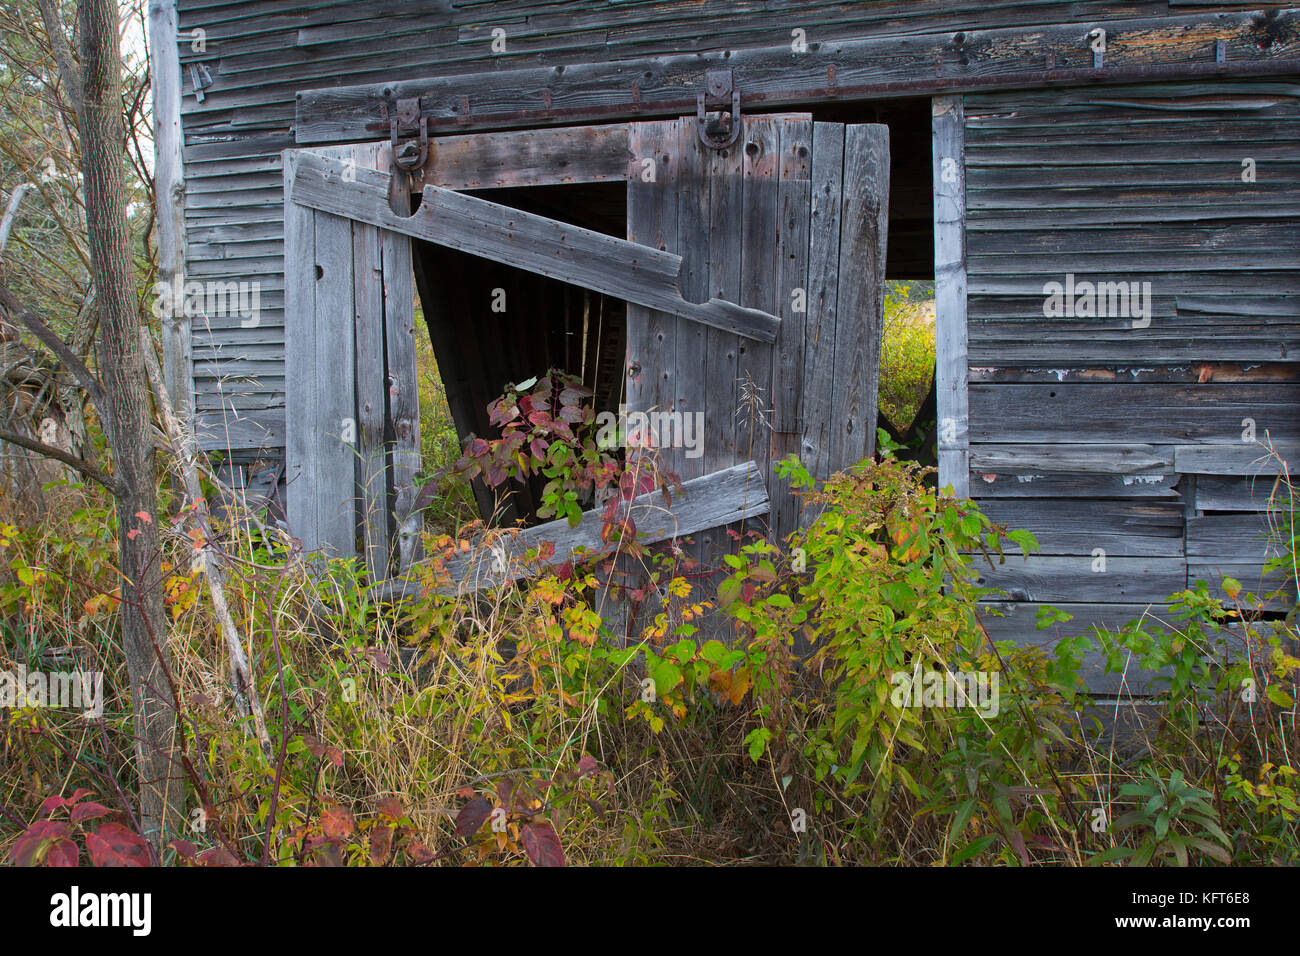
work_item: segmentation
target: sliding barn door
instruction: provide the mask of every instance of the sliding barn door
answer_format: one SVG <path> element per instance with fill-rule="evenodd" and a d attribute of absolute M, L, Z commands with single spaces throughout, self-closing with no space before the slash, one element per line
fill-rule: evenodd
<path fill-rule="evenodd" d="M 731 147 L 717 151 L 701 142 L 695 117 L 633 124 L 630 142 L 633 168 L 643 171 L 628 186 L 628 238 L 683 257 L 682 293 L 688 300 L 721 299 L 774 314 L 781 319 L 774 343 L 766 344 L 640 306 L 628 306 L 627 404 L 634 411 L 664 410 L 699 415 L 704 437 L 702 449 L 672 448 L 662 454 L 685 480 L 751 459 L 758 464 L 770 491 L 769 532 L 781 539 L 800 524 L 800 505 L 774 473 L 777 461 L 796 453 L 819 479 L 856 463 L 874 452 L 889 182 L 888 130 L 885 126 L 815 123 L 807 113 L 744 117 L 742 133 Z M 697 535 L 697 557 L 711 564 L 728 544 L 724 528 Z"/>
<path fill-rule="evenodd" d="M 292 202 L 290 189 L 302 154 L 285 152 L 286 391 L 287 413 L 286 486 L 288 527 L 306 551 L 342 557 L 363 556 L 374 580 L 414 561 L 419 543 L 414 481 L 420 466 L 419 414 L 414 330 L 414 291 L 409 238 L 375 226 Z M 378 150 L 373 145 L 332 150 L 347 179 L 377 163 Z"/>
<path fill-rule="evenodd" d="M 380 166 L 378 147 L 353 147 L 286 154 L 288 478 L 290 528 L 308 550 L 324 549 L 344 557 L 363 551 L 375 579 L 408 565 L 416 539 L 412 479 L 418 467 L 418 413 L 413 336 L 410 236 L 601 293 L 628 302 L 627 403 L 631 411 L 665 411 L 690 422 L 660 454 L 685 482 L 710 477 L 696 494 L 745 474 L 741 499 L 696 513 L 694 556 L 714 568 L 732 539 L 714 523 L 767 515 L 764 531 L 783 538 L 802 520 L 796 501 L 775 477 L 774 465 L 794 453 L 822 478 L 873 453 L 888 193 L 888 136 L 885 127 L 817 123 L 803 114 L 747 117 L 737 142 L 719 150 L 701 142 L 695 117 L 626 126 L 629 239 L 620 239 L 425 182 L 418 211 L 402 216 L 389 203 L 390 174 Z M 394 569 L 393 542 L 408 542 Z"/>

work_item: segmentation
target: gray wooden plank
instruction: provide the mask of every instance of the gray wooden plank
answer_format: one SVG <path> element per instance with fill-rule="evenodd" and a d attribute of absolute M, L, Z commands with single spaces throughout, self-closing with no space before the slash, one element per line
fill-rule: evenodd
<path fill-rule="evenodd" d="M 154 186 L 157 199 L 158 257 L 157 281 L 169 288 L 179 288 L 185 281 L 186 240 L 184 225 L 186 182 L 182 156 L 183 134 L 180 115 L 181 81 L 179 61 L 176 54 L 177 14 L 175 0 L 156 0 L 148 6 L 147 23 L 150 51 L 150 82 L 153 98 Z M 189 325 L 184 316 L 168 315 L 160 323 L 163 352 L 162 367 L 167 390 L 176 413 L 184 421 L 193 409 Z"/>
<path fill-rule="evenodd" d="M 768 500 L 758 467 L 750 461 L 685 482 L 680 493 L 667 507 L 659 491 L 634 498 L 628 512 L 644 545 L 671 540 L 768 513 Z M 536 567 L 525 560 L 530 550 L 537 554 L 544 542 L 554 546 L 544 564 L 557 565 L 585 554 L 592 557 L 613 552 L 619 545 L 601 542 L 602 508 L 585 512 L 579 525 L 572 527 L 563 519 L 516 532 L 492 533 L 492 538 L 465 555 L 451 559 L 446 567 L 459 592 L 498 586 L 536 572 Z M 402 585 L 397 584 L 395 590 L 401 594 Z"/>
<path fill-rule="evenodd" d="M 199 449 L 206 452 L 215 452 L 266 451 L 286 447 L 286 416 L 283 408 L 251 409 L 242 407 L 236 410 L 228 408 L 205 416 L 195 424 Z M 302 538 L 302 533 L 290 527 L 296 537 Z M 312 526 L 308 521 L 303 524 L 304 528 Z M 309 495 L 302 500 L 311 501 Z"/>
<path fill-rule="evenodd" d="M 877 397 L 886 264 L 890 169 L 888 127 L 877 123 L 845 127 L 844 169 L 834 382 L 832 470 L 848 468 L 874 453 L 877 416 Z"/>
<path fill-rule="evenodd" d="M 972 469 L 969 484 L 970 497 L 979 500 L 998 498 L 1174 498 L 1180 495 L 1185 477 L 1172 472 L 1117 475 L 1090 473 L 1057 474 L 1006 468 L 997 472 Z"/>
<path fill-rule="evenodd" d="M 609 125 L 442 136 L 432 139 L 427 162 L 414 180 L 415 188 L 428 184 L 454 190 L 517 187 L 631 180 L 640 176 L 641 167 L 632 163 L 637 157 L 629 142 L 631 124 L 621 123 Z"/>
<path fill-rule="evenodd" d="M 1195 492 L 1195 507 L 1202 511 L 1264 511 L 1276 506 L 1288 493 L 1285 485 L 1280 483 L 1278 477 L 1269 475 L 1243 476 L 1197 475 Z"/>
<path fill-rule="evenodd" d="M 1262 564 L 1267 560 L 1281 556 L 1279 531 L 1285 530 L 1285 516 L 1244 513 L 1238 514 L 1191 517 L 1187 523 L 1187 555 L 1190 563 L 1205 563 L 1209 560 L 1241 564 Z"/>
<path fill-rule="evenodd" d="M 788 29 L 782 30 L 780 43 L 765 47 L 642 57 L 620 62 L 538 67 L 465 77 L 443 77 L 342 88 L 308 90 L 298 96 L 295 129 L 299 143 L 363 139 L 387 97 L 420 97 L 432 125 L 455 126 L 470 114 L 479 128 L 568 124 L 639 113 L 644 116 L 685 114 L 693 109 L 696 83 L 683 84 L 682 77 L 698 77 L 708 68 L 730 68 L 751 102 L 769 108 L 819 102 L 899 96 L 901 83 L 915 96 L 1012 86 L 1069 85 L 1132 81 L 1162 71 L 1170 78 L 1241 73 L 1296 73 L 1300 42 L 1279 40 L 1261 46 L 1251 13 L 1212 14 L 1198 13 L 1109 24 L 1111 42 L 1104 71 L 1096 70 L 1076 24 L 1038 27 L 1028 33 L 1022 25 L 979 31 L 978 56 L 962 48 L 968 38 L 964 30 L 899 41 L 896 37 L 822 40 L 815 56 L 791 56 Z M 1218 38 L 1225 42 L 1226 61 L 1216 64 L 1213 45 Z M 1295 14 L 1281 12 L 1277 29 L 1280 38 Z M 937 66 L 918 75 L 917 63 L 931 63 Z M 836 67 L 828 78 L 827 63 Z"/>
<path fill-rule="evenodd" d="M 1184 553 L 1184 519 L 1182 503 L 1144 499 L 1114 500 L 995 499 L 981 502 L 981 511 L 994 522 L 1011 529 L 1024 529 L 1034 534 L 1042 555 L 1091 555 L 1099 548 L 1107 555 L 1130 557 L 1144 556 L 1177 557 Z M 1007 545 L 1008 552 L 1019 551 L 1015 545 Z"/>
<path fill-rule="evenodd" d="M 1213 595 L 1221 599 L 1225 604 L 1231 605 L 1235 602 L 1223 589 L 1222 582 L 1225 577 L 1231 577 L 1239 583 L 1244 591 L 1254 595 L 1262 608 L 1272 610 L 1286 610 L 1294 606 L 1297 600 L 1296 578 L 1294 574 L 1286 575 L 1276 570 L 1266 573 L 1262 562 L 1239 563 L 1228 560 L 1191 559 L 1187 569 L 1187 587 L 1193 587 L 1204 580 Z"/>
<path fill-rule="evenodd" d="M 1221 443 L 1197 445 L 1177 445 L 1174 449 L 1174 467 L 1177 472 L 1210 475 L 1262 476 L 1293 472 L 1293 463 L 1300 462 L 1300 445 L 1293 443 L 1274 443 L 1270 448 L 1257 442 L 1228 440 Z M 1257 427 L 1257 436 L 1263 434 Z"/>
<path fill-rule="evenodd" d="M 390 470 L 398 569 L 403 571 L 422 556 L 421 534 L 422 518 L 414 509 L 418 491 L 415 481 L 422 468 L 418 369 L 415 332 L 413 269 L 410 238 L 385 230 L 381 235 L 383 319 L 387 357 L 388 423 L 392 444 Z"/>
<path fill-rule="evenodd" d="M 964 106 L 960 97 L 937 97 L 932 106 L 932 162 L 934 197 L 936 381 L 939 483 L 941 488 L 952 487 L 955 497 L 963 498 L 972 494 L 967 477 L 970 473 L 967 332 L 966 208 L 964 132 Z"/>
<path fill-rule="evenodd" d="M 1240 440 L 1245 419 L 1253 420 L 1258 435 L 1270 434 L 1275 440 L 1300 441 L 1300 419 L 1294 412 L 1300 401 L 1300 386 L 1263 384 L 1216 384 L 1194 385 L 1156 383 L 1133 385 L 1056 385 L 978 384 L 969 386 L 972 441 L 1003 442 L 1010 440 L 1039 443 L 1119 442 L 1224 444 Z"/>
<path fill-rule="evenodd" d="M 772 355 L 772 460 L 774 464 L 791 455 L 802 456 L 802 449 L 805 339 L 809 304 L 809 272 L 811 260 L 813 125 L 811 118 L 787 117 L 779 124 L 780 152 L 778 206 L 778 258 L 776 292 L 781 325 Z M 797 528 L 801 501 L 791 494 L 789 482 L 777 476 L 774 469 L 769 475 L 769 490 L 772 501 L 771 526 L 779 540 Z"/>
<path fill-rule="evenodd" d="M 702 163 L 710 182 L 708 214 L 708 292 L 711 299 L 742 303 L 743 230 L 747 201 L 743 180 L 745 135 L 744 130 L 734 145 L 722 150 L 704 150 Z M 703 383 L 704 439 L 702 465 L 706 474 L 727 468 L 748 457 L 738 443 L 741 415 L 736 403 L 739 352 L 743 341 L 727 331 L 712 327 L 704 330 L 709 369 Z M 736 549 L 727 526 L 704 527 L 695 535 L 696 557 L 705 568 L 723 567 L 723 557 Z M 703 581 L 702 593 L 710 595 L 717 582 L 711 579 Z"/>
<path fill-rule="evenodd" d="M 804 367 L 804 339 L 808 307 L 808 285 L 811 235 L 813 128 L 811 118 L 786 117 L 780 125 L 778 276 L 776 292 L 782 322 L 773 357 L 773 431 L 797 436 L 801 426 L 801 401 Z M 798 453 L 797 443 L 789 450 Z"/>
<path fill-rule="evenodd" d="M 1090 473 L 1120 475 L 1157 475 L 1174 471 L 1174 447 L 1149 444 L 999 444 L 977 443 L 970 446 L 970 471 L 1052 474 L 1069 474 Z"/>
<path fill-rule="evenodd" d="M 355 182 L 344 181 L 342 164 L 304 156 L 299 162 L 293 185 L 294 202 L 470 253 L 684 317 L 731 333 L 772 342 L 780 322 L 776 317 L 717 298 L 699 304 L 685 300 L 678 288 L 681 257 L 579 227 L 570 225 L 435 186 L 424 186 L 421 208 L 408 219 L 397 215 L 388 207 L 386 175 L 357 169 Z"/>
<path fill-rule="evenodd" d="M 1103 570 L 1092 570 L 1103 566 L 1092 555 L 1074 556 L 1032 555 L 1026 558 L 1009 554 L 1003 563 L 990 568 L 985 560 L 977 559 L 975 566 L 979 586 L 1001 589 L 1007 595 L 1003 600 L 1042 602 L 1117 603 L 1153 602 L 1164 603 L 1169 596 L 1185 588 L 1187 565 L 1183 558 L 1106 556 Z"/>
<path fill-rule="evenodd" d="M 320 541 L 320 526 L 316 508 L 318 497 L 317 483 L 320 431 L 317 425 L 317 391 L 315 281 L 316 256 L 314 212 L 287 199 L 284 204 L 285 262 L 285 332 L 287 347 L 285 357 L 286 406 L 294 409 L 293 417 L 283 418 L 285 432 L 287 517 L 290 533 L 301 541 L 305 550 L 314 550 Z M 288 196 L 297 161 L 297 150 L 287 150 L 283 157 L 284 192 Z"/>
<path fill-rule="evenodd" d="M 678 120 L 666 120 L 630 124 L 628 146 L 637 174 L 627 181 L 627 224 L 629 241 L 670 252 L 677 244 L 677 186 L 679 175 Z M 675 406 L 677 316 L 630 303 L 627 308 L 626 361 L 626 403 L 629 411 L 673 410 Z M 675 471 L 680 450 L 664 449 L 660 453 L 664 466 Z M 642 179 L 643 161 L 649 159 L 652 180 Z"/>
<path fill-rule="evenodd" d="M 742 154 L 743 201 L 738 259 L 740 266 L 739 304 L 777 315 L 782 315 L 778 292 L 781 216 L 779 201 L 781 154 L 781 118 L 770 116 L 748 117 L 736 146 Z M 738 341 L 731 419 L 735 435 L 733 456 L 756 461 L 770 489 L 773 474 L 771 469 L 774 395 L 772 369 L 775 346 L 764 343 Z M 769 528 L 780 537 L 780 529 Z"/>
<path fill-rule="evenodd" d="M 802 433 L 801 459 L 812 475 L 820 480 L 828 477 L 834 470 L 833 409 L 836 395 L 834 382 L 839 286 L 841 221 L 845 129 L 842 124 L 817 122 L 813 130 L 812 197 L 810 232 L 808 311 L 805 322 L 801 423 Z M 801 510 L 801 521 L 807 521 L 812 514 Z"/>
<path fill-rule="evenodd" d="M 708 150 L 700 142 L 693 118 L 683 117 L 678 124 L 679 167 L 676 252 L 682 257 L 680 285 L 683 296 L 694 301 L 703 301 L 711 296 L 709 258 L 711 191 Z M 704 415 L 707 423 L 706 389 L 709 378 L 714 374 L 716 358 L 707 349 L 707 328 L 698 323 L 678 320 L 676 333 L 675 392 L 674 407 L 684 415 Z M 690 458 L 678 451 L 671 458 L 674 468 L 684 479 L 699 477 L 706 473 L 703 456 Z"/>
<path fill-rule="evenodd" d="M 320 549 L 333 556 L 348 558 L 356 557 L 358 504 L 356 483 L 358 431 L 354 372 L 355 364 L 355 333 L 352 224 L 348 219 L 319 211 L 315 213 L 316 279 L 315 381 L 317 414 L 308 440 L 317 444 L 315 493 L 317 497 Z"/>
<path fill-rule="evenodd" d="M 1131 623 L 1138 623 L 1148 633 L 1181 632 L 1180 625 L 1163 605 L 1123 603 L 1056 603 L 1053 608 L 1071 615 L 1071 620 L 1039 629 L 1037 616 L 1043 605 L 1015 602 L 984 604 L 979 618 L 993 641 L 1012 641 L 1020 647 L 1033 647 L 1050 657 L 1061 640 L 1087 634 L 1094 628 L 1115 632 Z M 1160 693 L 1173 673 L 1172 667 L 1153 672 L 1142 669 L 1138 660 L 1129 658 L 1118 672 L 1107 672 L 1105 656 L 1097 651 L 1088 651 L 1083 656 L 1079 673 L 1092 694 L 1125 697 Z M 1205 654 L 1221 659 L 1238 651 L 1241 646 L 1241 636 L 1237 631 L 1225 630 L 1213 645 L 1204 647 Z"/>
<path fill-rule="evenodd" d="M 367 224 L 353 223 L 355 371 L 357 410 L 358 493 L 366 565 L 372 581 L 385 579 L 389 574 L 390 543 L 387 452 L 385 438 L 387 394 L 380 230 Z"/>

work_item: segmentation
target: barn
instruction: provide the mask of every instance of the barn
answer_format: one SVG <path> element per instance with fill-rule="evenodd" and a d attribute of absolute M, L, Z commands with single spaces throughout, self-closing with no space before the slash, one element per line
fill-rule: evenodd
<path fill-rule="evenodd" d="M 413 302 L 418 296 L 458 432 L 485 434 L 485 405 L 507 385 L 559 366 L 584 379 L 603 409 L 660 410 L 701 424 L 703 442 L 668 452 L 687 489 L 674 520 L 652 534 L 694 533 L 703 556 L 725 548 L 727 523 L 755 520 L 779 537 L 802 519 L 772 465 L 793 452 L 822 477 L 874 452 L 883 283 L 894 278 L 935 282 L 938 479 L 1003 523 L 1035 532 L 1042 553 L 986 569 L 985 582 L 1006 592 L 988 623 L 993 636 L 1043 642 L 1034 614 L 1045 603 L 1070 611 L 1076 628 L 1133 619 L 1192 582 L 1232 576 L 1262 592 L 1268 494 L 1300 431 L 1300 8 L 1206 0 L 873 0 L 869 2 L 664 0 L 150 0 L 159 197 L 169 197 L 160 221 L 165 369 L 173 399 L 192 408 L 202 448 L 219 455 L 228 482 L 276 495 L 304 548 L 364 557 L 375 579 L 391 579 L 419 557 L 412 519 L 420 446 Z M 736 409 L 756 393 L 764 410 L 760 426 L 737 420 Z"/>

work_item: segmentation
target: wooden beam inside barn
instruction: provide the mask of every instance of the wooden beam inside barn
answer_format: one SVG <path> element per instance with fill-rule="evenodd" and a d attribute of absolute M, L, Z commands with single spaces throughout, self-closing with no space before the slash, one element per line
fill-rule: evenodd
<path fill-rule="evenodd" d="M 421 113 L 432 128 L 485 129 L 574 124 L 634 116 L 644 118 L 694 112 L 706 69 L 730 69 L 746 110 L 974 91 L 1212 77 L 1300 74 L 1300 10 L 1289 8 L 1237 13 L 1196 13 L 1180 16 L 810 42 L 801 54 L 788 45 L 671 55 L 301 91 L 297 94 L 295 136 L 300 144 L 387 137 L 384 109 L 398 99 L 419 97 Z M 1097 57 L 1089 45 L 1089 34 L 1098 28 L 1106 31 L 1105 53 Z"/>

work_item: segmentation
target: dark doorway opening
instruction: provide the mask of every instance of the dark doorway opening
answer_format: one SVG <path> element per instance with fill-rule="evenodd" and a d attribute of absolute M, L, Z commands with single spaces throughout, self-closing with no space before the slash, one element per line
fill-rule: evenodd
<path fill-rule="evenodd" d="M 814 110 L 815 120 L 849 123 L 881 123 L 890 130 L 890 179 L 885 304 L 878 397 L 878 425 L 898 447 L 897 456 L 930 464 L 937 464 L 936 438 L 934 264 L 932 102 L 929 98 L 912 98 L 880 102 L 835 104 Z"/>
<path fill-rule="evenodd" d="M 434 244 L 413 239 L 412 252 L 418 296 L 452 419 L 461 443 L 470 436 L 497 438 L 486 408 L 510 386 L 558 368 L 578 378 L 594 395 L 595 412 L 615 411 L 622 400 L 626 323 L 626 303 L 587 289 Z M 626 184 L 617 182 L 474 191 L 475 196 L 553 219 L 623 238 L 626 234 Z M 472 488 L 480 515 L 509 524 L 519 520 L 534 524 L 546 478 L 535 476 L 526 486 L 512 482 L 502 499 L 477 480 Z"/>

